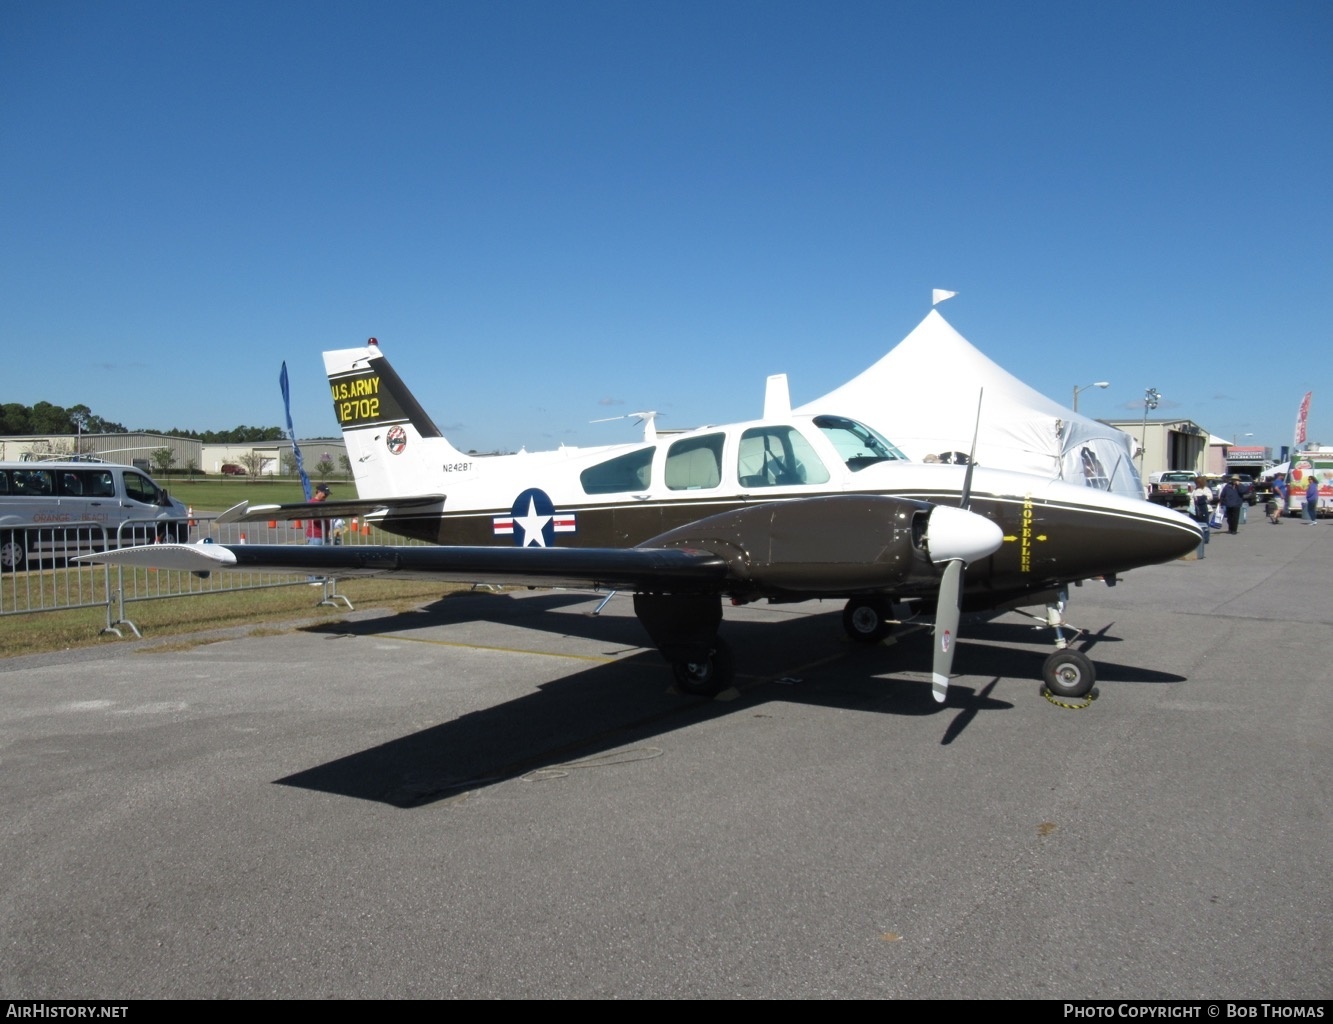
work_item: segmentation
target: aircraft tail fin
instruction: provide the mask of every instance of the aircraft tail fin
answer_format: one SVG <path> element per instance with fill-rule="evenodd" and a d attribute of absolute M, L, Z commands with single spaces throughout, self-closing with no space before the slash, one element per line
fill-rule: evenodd
<path fill-rule="evenodd" d="M 378 347 L 373 337 L 366 346 L 323 353 L 336 416 L 342 429 L 359 496 L 368 499 L 426 494 L 441 491 L 441 466 L 467 461 L 444 437 Z"/>

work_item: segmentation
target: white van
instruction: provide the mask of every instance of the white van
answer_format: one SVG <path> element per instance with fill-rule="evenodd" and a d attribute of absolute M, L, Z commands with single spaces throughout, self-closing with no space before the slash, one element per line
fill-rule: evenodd
<path fill-rule="evenodd" d="M 115 546 L 123 524 L 135 521 L 134 536 L 125 535 L 124 543 L 188 539 L 188 508 L 175 501 L 149 477 L 131 466 L 83 461 L 52 461 L 48 462 L 0 462 L 0 569 L 11 570 L 51 557 L 63 559 L 79 553 Z"/>

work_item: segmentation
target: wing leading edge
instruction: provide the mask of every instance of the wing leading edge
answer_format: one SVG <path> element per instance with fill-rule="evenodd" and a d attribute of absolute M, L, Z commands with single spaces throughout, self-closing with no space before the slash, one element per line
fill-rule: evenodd
<path fill-rule="evenodd" d="M 293 572 L 347 578 L 387 576 L 459 582 L 500 582 L 522 586 L 635 589 L 643 591 L 718 592 L 728 577 L 728 563 L 711 552 L 681 548 L 631 548 L 627 549 L 460 546 L 424 547 L 388 546 L 225 545 L 204 543 L 143 545 L 82 556 L 74 560 L 203 573 L 215 571 Z"/>

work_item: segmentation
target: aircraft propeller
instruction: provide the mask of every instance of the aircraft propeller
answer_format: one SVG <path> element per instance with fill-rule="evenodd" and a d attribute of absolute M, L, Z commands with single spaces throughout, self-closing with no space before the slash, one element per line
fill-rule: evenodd
<path fill-rule="evenodd" d="M 935 701 L 942 704 L 946 701 L 961 612 L 961 596 L 964 570 L 971 559 L 961 554 L 951 557 L 932 548 L 932 558 L 937 564 L 944 562 L 945 568 L 937 598 L 936 618 L 933 636 L 932 677 L 932 695 Z M 982 399 L 985 393 L 983 388 L 979 393 L 978 406 L 973 438 L 960 499 L 960 508 L 964 513 L 969 511 Z"/>

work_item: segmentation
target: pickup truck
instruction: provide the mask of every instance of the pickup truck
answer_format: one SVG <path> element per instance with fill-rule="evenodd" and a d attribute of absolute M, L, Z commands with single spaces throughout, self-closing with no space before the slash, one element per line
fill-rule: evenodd
<path fill-rule="evenodd" d="M 1174 508 L 1188 507 L 1190 503 L 1190 496 L 1195 486 L 1196 475 L 1189 471 L 1168 471 L 1153 472 L 1149 478 L 1150 488 L 1148 497 L 1150 501 Z"/>

